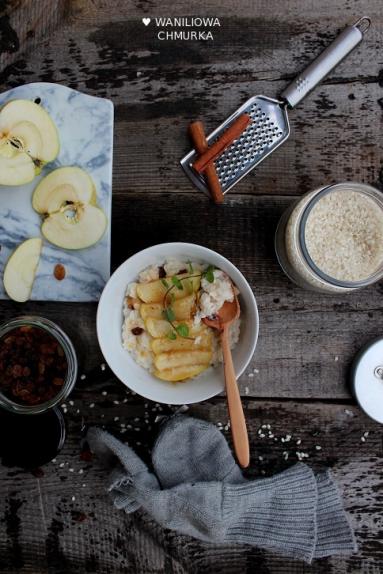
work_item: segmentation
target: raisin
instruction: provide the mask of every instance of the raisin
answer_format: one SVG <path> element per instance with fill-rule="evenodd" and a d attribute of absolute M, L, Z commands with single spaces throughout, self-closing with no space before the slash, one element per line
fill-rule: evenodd
<path fill-rule="evenodd" d="M 62 378 L 56 377 L 53 380 L 53 385 L 58 386 L 62 386 L 64 384 L 64 380 Z"/>
<path fill-rule="evenodd" d="M 23 369 L 21 365 L 17 364 L 15 364 L 12 369 L 12 375 L 14 378 L 18 378 L 18 377 L 22 376 L 23 372 Z"/>
<path fill-rule="evenodd" d="M 166 272 L 164 267 L 163 266 L 159 266 L 161 267 L 158 267 L 158 274 L 160 279 L 165 278 L 166 276 Z"/>
<path fill-rule="evenodd" d="M 20 329 L 20 333 L 29 333 L 31 332 L 32 326 L 30 325 L 24 325 L 26 326 L 21 326 Z"/>
<path fill-rule="evenodd" d="M 58 341 L 44 329 L 30 325 L 26 325 L 14 329 L 3 338 L 0 338 L 0 388 L 4 395 L 21 404 L 33 405 L 45 402 L 55 396 L 64 384 L 68 368 L 65 353 Z"/>
<path fill-rule="evenodd" d="M 137 336 L 141 335 L 144 331 L 144 329 L 140 327 L 136 327 L 131 330 L 131 331 L 133 335 Z"/>
<path fill-rule="evenodd" d="M 126 298 L 126 303 L 128 308 L 132 310 L 135 308 L 136 307 L 134 306 L 139 304 L 139 299 L 129 296 L 127 297 Z"/>

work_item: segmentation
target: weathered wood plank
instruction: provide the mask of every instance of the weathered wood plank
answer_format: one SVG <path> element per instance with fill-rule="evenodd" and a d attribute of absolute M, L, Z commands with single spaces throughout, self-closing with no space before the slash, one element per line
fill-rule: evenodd
<path fill-rule="evenodd" d="M 204 118 L 209 129 L 213 128 L 250 96 L 259 93 L 275 96 L 295 73 L 327 43 L 334 34 L 335 22 L 352 18 L 343 10 L 332 6 L 330 18 L 322 18 L 326 7 L 318 7 L 321 19 L 311 3 L 291 2 L 292 10 L 278 18 L 259 18 L 259 7 L 247 5 L 249 12 L 244 12 L 241 3 L 235 4 L 237 12 L 246 13 L 246 17 L 233 19 L 231 4 L 219 8 L 223 23 L 217 34 L 217 41 L 209 45 L 190 42 L 164 43 L 153 39 L 153 29 L 144 27 L 140 20 L 140 8 L 123 1 L 111 12 L 104 3 L 78 2 L 71 7 L 71 25 L 63 27 L 30 55 L 4 70 L 0 77 L 0 83 L 7 87 L 30 81 L 56 81 L 87 92 L 112 98 L 116 106 L 116 132 L 115 165 L 118 175 L 115 179 L 116 193 L 137 192 L 194 191 L 191 185 L 181 172 L 177 163 L 189 146 L 186 131 L 188 122 L 198 116 Z M 374 23 L 365 40 L 331 77 L 291 114 L 292 134 L 289 141 L 250 176 L 241 182 L 237 189 L 243 193 L 299 194 L 313 187 L 333 181 L 352 179 L 381 184 L 381 155 L 379 146 L 382 90 L 381 70 L 383 63 L 376 48 L 383 26 L 377 3 L 368 3 Z M 166 12 L 166 6 L 153 7 L 153 14 Z M 211 12 L 212 6 L 203 9 Z"/>
<path fill-rule="evenodd" d="M 298 108 L 290 112 L 291 135 L 287 142 L 237 185 L 230 193 L 230 197 L 240 194 L 299 195 L 307 191 L 334 182 L 355 180 L 361 181 L 382 187 L 382 168 L 380 142 L 381 119 L 382 111 L 377 101 L 383 96 L 382 88 L 377 84 L 364 84 L 353 83 L 322 86 Z M 217 83 L 211 88 L 206 84 L 211 80 L 205 80 L 197 86 L 193 81 L 195 92 L 192 92 L 200 107 L 194 111 L 190 106 L 186 91 L 191 92 L 188 80 L 179 80 L 175 89 L 170 86 L 166 99 L 159 99 L 154 95 L 152 102 L 128 92 L 134 89 L 132 84 L 127 89 L 125 101 L 135 103 L 116 103 L 115 165 L 119 175 L 114 180 L 114 194 L 175 192 L 198 193 L 181 170 L 178 162 L 191 147 L 186 134 L 189 121 L 198 117 L 204 118 L 210 132 L 251 95 L 262 93 L 274 96 L 284 84 L 278 81 L 270 88 L 270 82 L 242 85 L 232 82 Z"/>
<path fill-rule="evenodd" d="M 65 0 L 39 0 L 38 2 L 31 0 L 3 0 L 0 3 L 0 69 L 9 65 L 20 57 L 20 54 L 32 49 L 44 39 L 48 38 L 54 31 L 57 27 L 62 25 L 64 17 L 66 13 L 66 4 Z"/>
<path fill-rule="evenodd" d="M 331 466 L 344 493 L 346 507 L 350 513 L 360 547 L 358 555 L 351 558 L 332 558 L 318 561 L 311 567 L 244 546 L 230 547 L 203 544 L 162 529 L 141 513 L 129 516 L 112 509 L 105 493 L 106 474 L 96 461 L 85 462 L 80 459 L 81 424 L 105 424 L 107 428 L 118 434 L 122 423 L 133 426 L 120 436 L 146 455 L 154 436 L 154 418 L 168 410 L 161 411 L 152 403 L 127 395 L 128 403 L 122 403 L 125 394 L 118 385 L 108 386 L 108 396 L 84 391 L 75 393 L 72 406 L 68 405 L 69 436 L 64 449 L 55 462 L 44 468 L 44 476 L 39 478 L 4 467 L 0 469 L 0 484 L 3 495 L 0 501 L 0 515 L 4 518 L 5 534 L 0 540 L 1 572 L 40 573 L 51 572 L 68 574 L 73 572 L 158 574 L 164 572 L 192 574 L 222 571 L 228 573 L 260 571 L 287 574 L 306 572 L 335 574 L 347 572 L 378 573 L 383 557 L 379 540 L 381 529 L 382 448 L 379 426 L 368 419 L 356 407 L 307 403 L 246 401 L 245 408 L 249 427 L 252 461 L 250 476 L 264 476 L 273 474 L 295 463 L 297 451 L 309 453 L 308 463 L 317 468 Z M 194 406 L 189 413 L 216 422 L 228 420 L 223 400 Z M 273 437 L 269 437 L 269 430 L 262 430 L 267 435 L 262 439 L 258 432 L 262 424 L 270 424 Z M 146 411 L 153 428 L 150 432 L 144 421 Z M 281 442 L 287 435 L 292 435 L 289 441 Z M 360 439 L 368 431 L 365 443 Z M 283 452 L 290 453 L 286 461 Z M 96 407 L 88 408 L 92 401 Z"/>

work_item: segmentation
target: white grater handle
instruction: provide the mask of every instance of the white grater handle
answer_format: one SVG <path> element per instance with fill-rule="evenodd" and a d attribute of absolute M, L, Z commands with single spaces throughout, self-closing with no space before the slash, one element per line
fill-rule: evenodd
<path fill-rule="evenodd" d="M 334 41 L 281 93 L 281 98 L 287 103 L 290 108 L 294 107 L 317 85 L 326 77 L 328 73 L 336 67 L 362 40 L 364 32 L 366 32 L 370 25 L 370 19 L 367 17 L 362 17 L 352 25 L 346 27 Z"/>

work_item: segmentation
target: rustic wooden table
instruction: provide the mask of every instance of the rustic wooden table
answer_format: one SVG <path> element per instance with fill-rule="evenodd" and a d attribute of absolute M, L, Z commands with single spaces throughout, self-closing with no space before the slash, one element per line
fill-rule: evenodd
<path fill-rule="evenodd" d="M 383 187 L 381 134 L 383 99 L 382 13 L 381 0 L 323 0 L 319 3 L 305 0 L 208 0 L 202 4 L 193 0 L 138 1 L 84 0 L 0 1 L 0 82 L 2 90 L 31 81 L 58 82 L 91 94 L 112 98 L 115 106 L 115 142 L 113 202 L 113 268 L 139 249 L 161 242 L 183 240 L 212 247 L 234 262 L 247 277 L 256 295 L 260 313 L 260 338 L 254 360 L 239 381 L 249 427 L 253 476 L 271 475 L 297 462 L 296 450 L 310 454 L 307 462 L 315 467 L 330 466 L 339 482 L 360 546 L 357 556 L 321 559 L 310 566 L 246 546 L 212 546 L 163 530 L 141 511 L 129 516 L 113 509 L 105 493 L 106 475 L 96 462 L 80 456 L 83 425 L 101 424 L 119 436 L 122 422 L 130 426 L 122 436 L 144 454 L 156 433 L 155 416 L 170 412 L 129 393 L 102 365 L 95 329 L 96 304 L 27 303 L 23 306 L 1 301 L 0 320 L 25 312 L 41 314 L 58 322 L 75 338 L 85 379 L 80 381 L 66 408 L 68 439 L 57 460 L 35 475 L 4 467 L 0 471 L 1 498 L 0 567 L 1 573 L 190 573 L 360 573 L 377 574 L 383 570 L 382 523 L 382 429 L 364 415 L 356 405 L 348 386 L 348 368 L 357 349 L 381 333 L 382 283 L 346 297 L 320 295 L 301 290 L 289 282 L 277 264 L 272 240 L 279 216 L 295 197 L 319 185 L 352 179 Z M 308 98 L 291 114 L 292 134 L 288 142 L 236 188 L 221 208 L 213 205 L 190 185 L 177 163 L 190 145 L 185 132 L 190 119 L 204 118 L 210 130 L 248 97 L 259 92 L 273 96 L 345 25 L 367 12 L 374 22 L 362 45 Z M 153 25 L 143 26 L 142 17 L 219 16 L 221 27 L 213 29 L 214 41 L 159 41 Z M 225 399 L 221 397 L 192 407 L 189 412 L 217 423 L 227 423 Z M 273 436 L 259 437 L 260 425 L 270 423 Z M 144 423 L 144 413 L 149 412 L 150 425 Z M 289 433 L 290 442 L 280 441 Z"/>

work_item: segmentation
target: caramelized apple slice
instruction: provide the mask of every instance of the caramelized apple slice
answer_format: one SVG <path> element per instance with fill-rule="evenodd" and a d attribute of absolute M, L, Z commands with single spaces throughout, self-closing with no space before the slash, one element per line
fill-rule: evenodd
<path fill-rule="evenodd" d="M 212 354 L 210 350 L 205 351 L 203 350 L 190 350 L 186 351 L 175 351 L 163 353 L 156 356 L 154 360 L 155 367 L 159 371 L 176 368 L 190 366 L 198 364 L 209 364 L 211 359 Z"/>
<path fill-rule="evenodd" d="M 174 301 L 171 306 L 175 316 L 175 320 L 184 320 L 191 319 L 193 310 L 195 306 L 195 295 L 194 293 L 181 299 Z M 140 308 L 141 317 L 145 320 L 150 317 L 160 319 L 163 317 L 163 312 L 164 308 L 161 303 L 143 303 Z"/>
<path fill-rule="evenodd" d="M 172 284 L 171 278 L 167 277 L 165 280 L 161 279 L 146 283 L 141 283 L 137 285 L 137 296 L 145 303 L 162 303 L 164 296 L 168 289 Z M 183 298 L 199 290 L 201 280 L 200 276 L 190 277 L 184 274 L 177 275 L 178 279 L 184 279 L 180 282 L 184 289 L 178 289 L 175 285 L 172 290 L 172 294 L 176 300 Z"/>
<path fill-rule="evenodd" d="M 199 365 L 196 365 L 166 369 L 159 371 L 155 370 L 154 374 L 156 377 L 164 381 L 171 382 L 179 382 L 195 377 L 204 371 L 209 367 L 209 364 L 203 364 Z"/>
<path fill-rule="evenodd" d="M 170 333 L 174 331 L 171 325 L 168 321 L 164 319 L 160 319 L 148 318 L 145 322 L 146 329 L 152 337 L 156 338 L 160 338 L 165 337 Z M 181 321 L 181 323 L 187 325 L 189 332 L 190 337 L 197 337 L 203 333 L 207 326 L 195 325 L 192 320 Z M 173 325 L 178 326 L 180 323 L 179 321 L 175 321 Z"/>
<path fill-rule="evenodd" d="M 179 337 L 171 341 L 168 337 L 163 338 L 153 339 L 151 343 L 151 347 L 154 354 L 158 355 L 159 354 L 168 352 L 172 351 L 189 350 L 211 350 L 211 344 L 212 334 L 208 333 L 199 336 L 197 340 L 192 340 Z"/>

